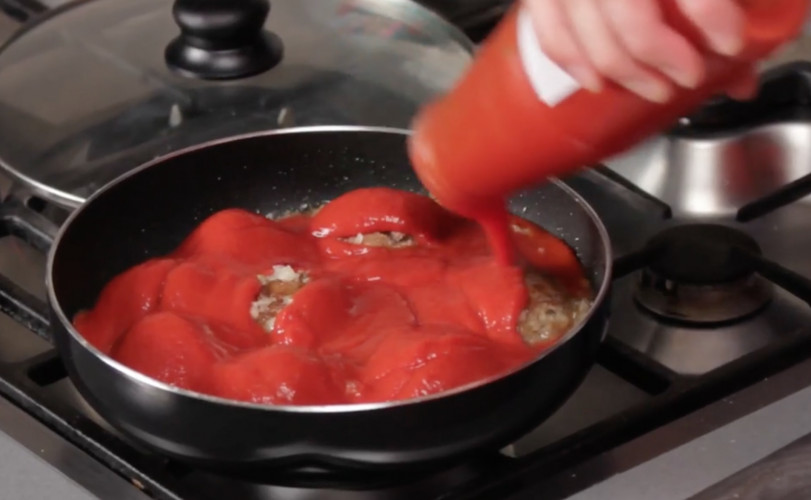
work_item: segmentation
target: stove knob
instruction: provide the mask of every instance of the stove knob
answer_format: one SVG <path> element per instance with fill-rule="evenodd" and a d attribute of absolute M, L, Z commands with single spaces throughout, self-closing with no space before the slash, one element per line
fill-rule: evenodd
<path fill-rule="evenodd" d="M 173 16 L 182 33 L 166 47 L 165 59 L 169 67 L 183 75 L 212 80 L 234 79 L 251 76 L 270 69 L 280 61 L 282 56 L 282 44 L 277 36 L 262 29 L 271 7 L 268 0 L 176 0 L 173 7 Z"/>

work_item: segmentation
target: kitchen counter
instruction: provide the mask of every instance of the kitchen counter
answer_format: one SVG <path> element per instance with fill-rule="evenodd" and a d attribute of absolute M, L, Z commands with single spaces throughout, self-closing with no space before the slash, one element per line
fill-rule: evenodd
<path fill-rule="evenodd" d="M 83 452 L 0 396 L 0 467 L 0 498 L 7 500 L 40 500 L 50 498 L 64 500 L 84 500 L 96 498 L 123 500 L 144 500 L 148 498 L 124 479 Z"/>
<path fill-rule="evenodd" d="M 811 435 L 807 435 L 757 463 L 745 469 L 716 485 L 695 496 L 690 500 L 803 500 L 811 498 L 811 441 Z M 808 419 L 807 413 L 802 418 Z"/>

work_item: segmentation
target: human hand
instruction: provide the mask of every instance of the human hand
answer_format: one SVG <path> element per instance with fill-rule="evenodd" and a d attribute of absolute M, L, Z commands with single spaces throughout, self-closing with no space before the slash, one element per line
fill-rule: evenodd
<path fill-rule="evenodd" d="M 674 92 L 675 85 L 694 89 L 704 79 L 704 60 L 696 47 L 664 22 L 659 2 L 655 0 L 523 0 L 532 18 L 541 47 L 547 55 L 564 69 L 586 89 L 598 92 L 608 79 L 649 100 L 656 102 L 666 102 Z M 708 47 L 721 55 L 734 56 L 743 48 L 744 13 L 735 0 L 674 0 L 684 15 L 699 29 Z M 757 91 L 757 74 L 753 65 L 745 78 L 726 91 L 731 97 L 741 99 L 752 97 Z"/>

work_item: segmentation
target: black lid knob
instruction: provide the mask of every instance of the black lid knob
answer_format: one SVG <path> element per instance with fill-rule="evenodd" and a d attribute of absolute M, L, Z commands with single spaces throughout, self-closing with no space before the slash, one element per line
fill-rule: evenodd
<path fill-rule="evenodd" d="M 275 35 L 262 30 L 270 8 L 269 0 L 176 0 L 173 7 L 173 16 L 181 31 L 180 35 L 167 46 L 165 53 L 166 62 L 173 69 L 183 74 L 205 79 L 232 79 L 250 76 L 263 72 L 278 63 L 282 55 L 282 41 Z"/>

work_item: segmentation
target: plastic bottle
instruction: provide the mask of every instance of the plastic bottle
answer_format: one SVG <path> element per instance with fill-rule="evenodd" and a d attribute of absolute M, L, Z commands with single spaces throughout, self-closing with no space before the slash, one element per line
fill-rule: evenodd
<path fill-rule="evenodd" d="M 452 91 L 426 107 L 416 118 L 409 146 L 412 163 L 419 178 L 440 204 L 463 215 L 478 219 L 485 225 L 496 226 L 504 222 L 503 199 L 511 193 L 552 176 L 562 176 L 623 151 L 650 135 L 661 131 L 742 76 L 750 63 L 764 58 L 802 30 L 809 7 L 809 0 L 738 0 L 746 13 L 745 47 L 735 59 L 722 57 L 706 49 L 696 28 L 683 16 L 673 0 L 660 0 L 667 23 L 705 51 L 706 77 L 700 88 L 688 89 L 678 87 L 667 105 L 649 102 L 610 82 L 598 94 L 581 89 L 576 82 L 542 53 L 529 17 L 519 6 L 513 8 L 485 43 L 471 67 Z M 506 249 L 506 233 L 492 230 L 490 237 L 501 240 Z"/>

